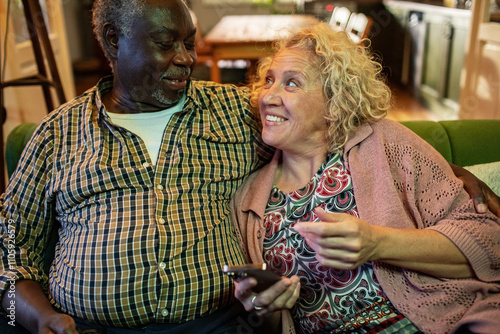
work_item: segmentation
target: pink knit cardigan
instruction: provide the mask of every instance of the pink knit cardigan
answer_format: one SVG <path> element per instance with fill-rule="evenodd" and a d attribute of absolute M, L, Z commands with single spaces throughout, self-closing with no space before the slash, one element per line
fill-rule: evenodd
<path fill-rule="evenodd" d="M 440 334 L 452 332 L 465 323 L 476 333 L 500 333 L 500 219 L 490 213 L 476 214 L 471 200 L 443 157 L 422 139 L 399 123 L 388 120 L 382 120 L 376 123 L 361 126 L 353 137 L 348 141 L 344 151 L 345 164 L 351 175 L 355 197 L 360 217 L 371 224 L 396 228 L 428 228 L 438 231 L 447 237 L 460 249 L 470 262 L 477 279 L 442 279 L 394 266 L 373 262 L 375 273 L 384 291 L 395 307 L 424 332 Z M 239 239 L 249 262 L 262 262 L 263 242 L 265 231 L 263 224 L 264 212 L 272 186 L 280 155 L 278 150 L 271 162 L 251 175 L 232 200 L 232 215 Z M 294 333 L 293 324 L 289 313 L 285 310 L 282 314 L 283 333 Z"/>

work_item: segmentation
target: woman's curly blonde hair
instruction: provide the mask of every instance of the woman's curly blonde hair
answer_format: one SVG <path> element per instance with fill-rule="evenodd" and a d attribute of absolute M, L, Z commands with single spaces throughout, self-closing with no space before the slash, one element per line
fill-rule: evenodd
<path fill-rule="evenodd" d="M 327 103 L 325 118 L 328 124 L 327 138 L 329 151 L 334 152 L 342 149 L 349 137 L 360 125 L 376 121 L 386 116 L 391 102 L 391 92 L 381 74 L 382 66 L 373 57 L 366 46 L 354 43 L 345 32 L 334 31 L 327 23 L 320 23 L 309 28 L 304 29 L 281 41 L 276 46 L 276 54 L 285 48 L 296 48 L 310 53 L 313 61 L 317 60 L 320 65 L 320 74 Z M 253 84 L 250 102 L 254 108 L 258 110 L 258 97 L 264 85 L 267 71 L 272 63 L 272 56 L 262 60 L 259 65 L 256 78 Z"/>

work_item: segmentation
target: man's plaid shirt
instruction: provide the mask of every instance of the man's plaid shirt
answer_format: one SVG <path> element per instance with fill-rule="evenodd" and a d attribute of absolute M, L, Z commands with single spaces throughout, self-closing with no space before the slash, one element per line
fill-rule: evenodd
<path fill-rule="evenodd" d="M 232 282 L 222 274 L 222 265 L 245 262 L 229 216 L 229 201 L 246 176 L 265 162 L 272 155 L 260 142 L 249 105 L 247 91 L 234 87 L 194 81 L 190 83 L 183 111 L 173 115 L 165 130 L 156 166 L 151 163 L 145 145 L 139 137 L 111 123 L 101 102 L 101 95 L 112 88 L 112 79 L 106 78 L 94 88 L 47 116 L 34 134 L 8 187 L 1 199 L 0 250 L 3 254 L 0 270 L 0 287 L 4 293 L 11 278 L 37 280 L 45 287 L 48 283 L 52 303 L 64 313 L 106 325 L 133 327 L 151 323 L 185 322 L 229 304 L 233 299 Z M 56 221 L 60 224 L 59 241 L 48 278 L 41 268 L 41 262 L 49 232 Z M 15 257 L 9 261 L 9 229 L 15 227 Z"/>

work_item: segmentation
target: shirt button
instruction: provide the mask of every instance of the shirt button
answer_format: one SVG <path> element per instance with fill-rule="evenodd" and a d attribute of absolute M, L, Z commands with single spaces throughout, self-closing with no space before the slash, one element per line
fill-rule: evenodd
<path fill-rule="evenodd" d="M 158 221 L 158 223 L 162 225 L 165 224 L 165 219 L 161 218 L 159 218 Z"/>
<path fill-rule="evenodd" d="M 161 312 L 162 316 L 166 317 L 167 316 L 169 315 L 169 311 L 167 309 L 163 309 Z"/>
<path fill-rule="evenodd" d="M 150 164 L 148 162 L 144 162 L 143 165 L 144 168 L 146 168 L 150 167 Z"/>
<path fill-rule="evenodd" d="M 166 263 L 162 262 L 161 263 L 160 261 L 159 266 L 161 269 L 165 269 L 166 267 Z"/>
<path fill-rule="evenodd" d="M 260 230 L 258 230 L 257 233 L 257 237 L 259 240 L 262 236 L 262 234 Z"/>
<path fill-rule="evenodd" d="M 155 187 L 159 190 L 163 190 L 163 186 L 162 185 L 158 185 Z"/>

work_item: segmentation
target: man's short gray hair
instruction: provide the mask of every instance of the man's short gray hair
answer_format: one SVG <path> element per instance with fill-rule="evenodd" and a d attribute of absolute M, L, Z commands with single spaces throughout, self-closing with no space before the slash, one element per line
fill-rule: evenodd
<path fill-rule="evenodd" d="M 93 30 L 96 37 L 108 60 L 110 60 L 110 56 L 104 46 L 105 45 L 103 33 L 102 29 L 105 23 L 111 23 L 115 28 L 116 32 L 125 36 L 129 36 L 132 27 L 132 23 L 135 18 L 142 14 L 145 6 L 145 0 L 95 0 L 92 11 L 92 18 Z"/>

